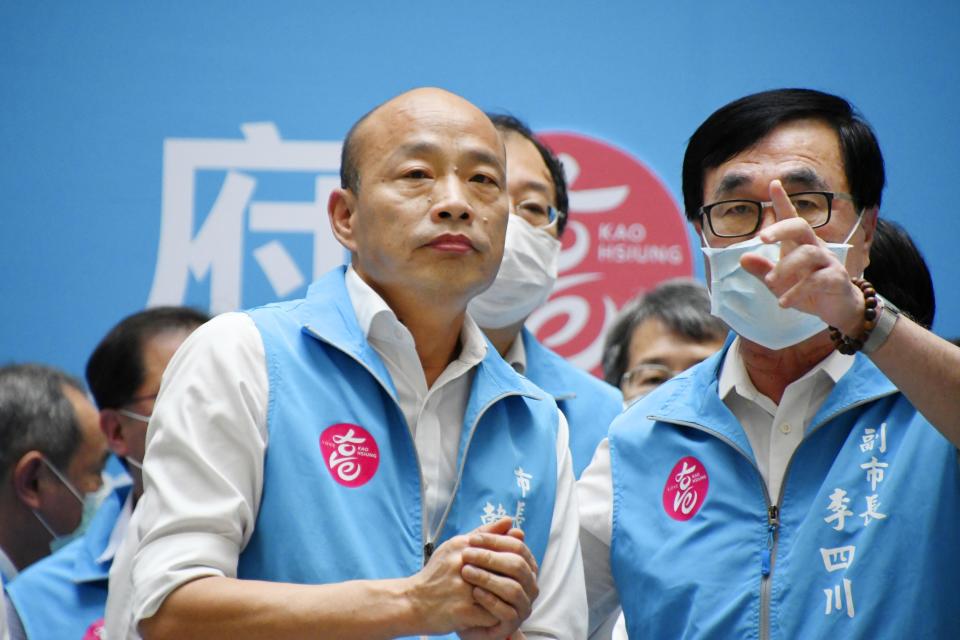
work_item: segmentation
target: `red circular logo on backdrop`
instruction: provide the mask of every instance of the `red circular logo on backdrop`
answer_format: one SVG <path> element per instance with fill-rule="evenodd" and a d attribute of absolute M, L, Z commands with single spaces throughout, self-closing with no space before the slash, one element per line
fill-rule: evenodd
<path fill-rule="evenodd" d="M 379 449 L 372 435 L 366 430 L 358 425 L 346 423 L 331 425 L 320 435 L 320 445 L 325 463 L 334 480 L 344 486 L 353 488 L 366 484 L 375 474 L 379 465 Z"/>
<path fill-rule="evenodd" d="M 709 486 L 709 480 L 707 472 L 698 459 L 688 456 L 678 461 L 668 476 L 663 492 L 663 505 L 666 512 L 671 518 L 680 521 L 690 520 L 700 509 L 705 499 Z"/>
<path fill-rule="evenodd" d="M 562 241 L 558 279 L 549 301 L 530 316 L 526 325 L 546 345 L 579 367 L 599 374 L 603 341 L 618 309 L 636 294 L 649 290 L 665 279 L 694 275 L 686 220 L 667 188 L 647 166 L 624 151 L 608 143 L 578 134 L 554 132 L 537 135 L 563 160 L 570 197 L 570 213 Z"/>

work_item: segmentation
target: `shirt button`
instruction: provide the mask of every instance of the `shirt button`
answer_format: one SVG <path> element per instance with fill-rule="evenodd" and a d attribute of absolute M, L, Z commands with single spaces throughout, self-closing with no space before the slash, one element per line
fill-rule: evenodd
<path fill-rule="evenodd" d="M 789 434 L 791 430 L 791 426 L 787 423 L 784 423 L 780 425 L 780 431 L 784 434 Z"/>

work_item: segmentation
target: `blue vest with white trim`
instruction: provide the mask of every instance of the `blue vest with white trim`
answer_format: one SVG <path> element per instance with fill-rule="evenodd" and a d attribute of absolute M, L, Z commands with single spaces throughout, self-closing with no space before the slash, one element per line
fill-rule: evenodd
<path fill-rule="evenodd" d="M 439 532 L 425 531 L 421 478 L 414 444 L 386 366 L 360 330 L 344 282 L 344 268 L 337 268 L 311 285 L 306 299 L 270 305 L 249 311 L 264 341 L 269 385 L 268 437 L 262 497 L 254 531 L 239 560 L 238 576 L 242 578 L 314 584 L 408 576 L 422 569 L 427 545 L 437 546 L 453 536 L 469 532 L 499 515 L 517 516 L 528 546 L 541 562 L 550 533 L 556 489 L 556 443 L 558 419 L 556 403 L 505 363 L 491 346 L 474 373 L 459 446 L 457 485 Z"/>
<path fill-rule="evenodd" d="M 521 333 L 527 361 L 525 376 L 543 390 L 552 395 L 568 421 L 569 429 L 569 442 L 575 478 L 579 478 L 592 459 L 597 445 L 606 437 L 611 421 L 621 413 L 623 406 L 623 398 L 620 390 L 580 369 L 540 343 L 525 327 Z"/>
<path fill-rule="evenodd" d="M 103 562 L 97 561 L 107 547 L 132 485 L 127 483 L 116 487 L 99 508 L 83 536 L 30 566 L 7 586 L 7 592 L 21 621 L 26 636 L 31 640 L 82 640 L 92 625 L 102 626 L 107 596 L 108 576 L 113 557 Z"/>
<path fill-rule="evenodd" d="M 811 422 L 788 467 L 777 512 L 769 512 L 770 501 L 745 432 L 717 394 L 719 367 L 726 350 L 660 387 L 630 409 L 611 426 L 610 441 L 614 498 L 611 564 L 631 636 L 651 638 L 960 638 L 960 543 L 960 467 L 957 449 L 931 425 L 866 357 L 858 354 L 850 370 L 841 378 Z"/>

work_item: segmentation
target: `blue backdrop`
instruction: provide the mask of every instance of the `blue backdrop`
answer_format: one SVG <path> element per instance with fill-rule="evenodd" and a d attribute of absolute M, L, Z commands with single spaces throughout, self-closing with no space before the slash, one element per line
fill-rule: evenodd
<path fill-rule="evenodd" d="M 687 137 L 712 110 L 745 93 L 781 86 L 807 86 L 841 94 L 856 104 L 876 128 L 889 164 L 883 213 L 907 226 L 933 269 L 939 307 L 935 329 L 944 336 L 960 336 L 957 187 L 960 162 L 960 4 L 952 1 L 664 2 L 423 2 L 245 2 L 85 3 L 5 2 L 0 5 L 0 290 L 0 361 L 44 360 L 79 374 L 92 347 L 120 317 L 152 303 L 181 301 L 218 310 L 299 294 L 315 272 L 342 257 L 325 235 L 325 194 L 336 172 L 338 142 L 355 118 L 383 99 L 416 85 L 439 85 L 461 94 L 486 109 L 513 111 L 539 129 L 578 132 L 615 144 L 651 167 L 680 202 L 680 164 Z"/>

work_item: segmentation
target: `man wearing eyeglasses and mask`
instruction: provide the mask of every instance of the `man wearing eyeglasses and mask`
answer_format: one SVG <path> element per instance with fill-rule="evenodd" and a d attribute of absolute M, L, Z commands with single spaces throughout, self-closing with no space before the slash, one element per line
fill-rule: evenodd
<path fill-rule="evenodd" d="M 718 354 L 662 385 L 619 417 L 578 485 L 592 628 L 620 602 L 631 636 L 654 637 L 960 637 L 959 546 L 951 538 L 960 525 L 960 350 L 909 320 L 859 278 L 867 264 L 884 181 L 883 160 L 873 131 L 845 100 L 822 92 L 793 89 L 753 94 L 717 110 L 691 137 L 684 160 L 683 187 L 687 215 L 702 239 L 714 312 L 736 332 Z M 920 532 L 947 543 L 917 545 Z"/>
<path fill-rule="evenodd" d="M 570 442 L 574 473 L 577 478 L 587 465 L 612 420 L 622 410 L 622 397 L 616 389 L 573 365 L 540 343 L 524 325 L 527 318 L 548 299 L 557 277 L 560 240 L 567 221 L 568 198 L 566 181 L 561 163 L 549 148 L 544 145 L 523 122 L 510 115 L 492 114 L 491 119 L 503 138 L 507 154 L 507 176 L 511 215 L 508 223 L 503 260 L 493 285 L 469 302 L 468 311 L 508 363 L 538 386 L 552 395 L 569 422 Z"/>
<path fill-rule="evenodd" d="M 97 510 L 83 536 L 23 572 L 8 591 L 17 613 L 10 619 L 14 638 L 26 637 L 35 640 L 69 637 L 94 637 L 103 624 L 109 572 L 120 547 L 125 541 L 134 508 L 143 492 L 141 469 L 147 425 L 159 388 L 162 374 L 173 354 L 191 332 L 208 319 L 206 315 L 186 307 L 158 307 L 129 315 L 108 332 L 95 349 L 87 363 L 86 377 L 99 409 L 99 425 L 110 449 L 124 464 L 132 480 L 118 484 Z M 125 595 L 129 588 L 112 590 Z"/>

